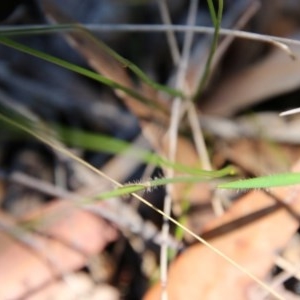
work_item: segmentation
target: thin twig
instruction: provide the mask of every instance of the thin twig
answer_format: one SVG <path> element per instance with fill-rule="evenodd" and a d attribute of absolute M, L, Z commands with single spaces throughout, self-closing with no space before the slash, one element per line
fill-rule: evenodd
<path fill-rule="evenodd" d="M 183 107 L 181 98 L 176 97 L 173 102 L 171 112 L 171 119 L 168 133 L 169 149 L 168 157 L 170 161 L 174 162 L 176 158 L 177 144 L 177 139 L 180 120 L 180 114 Z M 178 71 L 176 81 L 176 87 L 181 90 L 185 88 L 185 80 L 188 63 L 190 55 L 190 51 L 192 43 L 193 35 L 191 32 L 186 32 L 184 40 L 182 56 L 178 59 L 173 57 L 174 66 L 178 66 Z M 166 300 L 168 297 L 166 287 L 167 287 L 168 261 L 168 247 L 166 243 L 163 243 L 161 247 L 160 256 L 161 280 L 162 293 L 161 294 L 161 299 Z M 187 24 L 191 25 L 195 24 L 198 5 L 198 0 L 191 0 L 189 6 Z M 164 213 L 170 216 L 172 205 L 172 192 L 173 188 L 172 185 L 167 185 L 166 190 L 166 196 L 164 200 Z M 164 222 L 162 228 L 162 236 L 166 238 L 169 234 L 170 227 L 168 218 L 164 218 Z M 167 172 L 170 178 L 174 177 L 174 169 L 168 169 Z M 174 47 L 175 51 L 179 53 L 179 48 L 175 39 L 175 44 L 169 46 Z M 168 9 L 166 5 L 164 9 Z M 173 35 L 173 32 L 168 33 Z M 167 10 L 167 15 L 169 15 Z"/>
<path fill-rule="evenodd" d="M 200 118 L 199 114 L 197 114 L 195 107 L 192 101 L 189 100 L 188 109 L 188 113 L 189 123 L 191 127 L 195 144 L 197 151 L 201 161 L 201 168 L 205 170 L 212 170 L 212 166 L 210 160 L 202 131 L 199 120 Z"/>
<path fill-rule="evenodd" d="M 134 33 L 143 32 L 165 32 L 169 30 L 176 32 L 189 32 L 210 34 L 214 34 L 214 28 L 206 26 L 169 25 L 159 24 L 94 24 L 84 23 L 80 25 L 80 27 L 95 32 L 130 32 Z M 26 35 L 43 34 L 59 32 L 72 32 L 78 30 L 78 24 L 66 24 L 62 25 L 39 25 L 5 26 L 1 26 L 0 33 L 3 35 L 11 36 L 16 35 Z M 286 52 L 292 57 L 295 57 L 289 48 L 288 50 L 284 44 L 296 45 L 300 45 L 300 41 L 295 39 L 285 38 L 269 35 L 250 32 L 239 30 L 220 28 L 219 34 L 223 36 L 230 35 L 239 38 L 248 39 L 263 42 L 270 43 Z"/>
<path fill-rule="evenodd" d="M 24 173 L 19 172 L 15 172 L 8 174 L 0 169 L 0 178 L 6 180 L 16 183 L 35 190 L 50 196 L 60 199 L 66 199 L 70 201 L 73 201 L 74 205 L 79 205 L 82 209 L 90 211 L 115 224 L 122 230 L 128 230 L 140 236 L 145 240 L 151 240 L 159 245 L 161 244 L 162 236 L 152 224 L 142 220 L 142 219 L 135 210 L 127 206 L 117 199 L 108 201 L 102 206 L 97 205 L 98 200 L 89 201 L 93 204 L 84 205 L 87 197 L 73 192 L 70 192 L 62 188 L 37 178 L 35 178 Z M 168 246 L 173 248 L 178 249 L 179 245 L 168 235 L 165 240 Z M 119 217 L 119 213 L 114 210 L 117 205 L 122 212 L 122 218 Z"/>
<path fill-rule="evenodd" d="M 299 264 L 295 265 L 289 262 L 281 256 L 277 255 L 275 259 L 275 261 L 276 265 L 284 270 L 284 271 L 279 274 L 275 276 L 270 285 L 273 289 L 277 288 L 290 278 L 293 277 L 297 278 L 299 281 L 300 279 Z M 264 290 L 260 292 L 260 297 L 263 299 L 268 299 L 269 293 L 269 292 Z"/>
<path fill-rule="evenodd" d="M 279 114 L 280 117 L 281 115 L 281 117 L 290 115 L 300 113 L 300 108 L 296 108 L 294 109 L 290 109 L 292 110 L 285 111 Z"/>
<path fill-rule="evenodd" d="M 167 40 L 169 45 L 169 49 L 171 53 L 172 59 L 175 65 L 178 65 L 180 61 L 180 52 L 177 43 L 175 35 L 173 30 L 167 30 L 166 32 Z M 158 0 L 159 9 L 163 23 L 169 25 L 173 24 L 172 23 L 171 19 L 166 0 Z"/>
<path fill-rule="evenodd" d="M 14 172 L 10 174 L 6 174 L 5 172 L 0 169 L 0 177 L 1 179 L 5 179 L 10 181 L 27 187 L 40 192 L 47 195 L 59 198 L 65 199 L 76 200 L 76 201 L 80 199 L 80 197 L 73 193 L 69 192 L 66 190 L 60 187 L 54 185 L 43 180 L 36 178 L 35 178 L 24 173 L 18 172 Z"/>

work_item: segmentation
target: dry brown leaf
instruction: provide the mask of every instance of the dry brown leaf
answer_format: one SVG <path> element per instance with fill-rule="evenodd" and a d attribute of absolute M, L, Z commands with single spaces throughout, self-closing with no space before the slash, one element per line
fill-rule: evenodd
<path fill-rule="evenodd" d="M 271 97 L 279 95 L 297 89 L 300 85 L 300 60 L 298 59 L 300 55 L 300 46 L 290 46 L 297 59 L 293 60 L 283 51 L 279 49 L 274 50 L 267 56 L 260 61 L 237 73 L 227 77 L 214 89 L 212 94 L 208 98 L 204 99 L 201 108 L 204 113 L 225 116 L 230 116 L 241 110 L 261 102 Z"/>
<path fill-rule="evenodd" d="M 40 215 L 44 219 L 46 223 L 40 231 L 53 238 L 47 238 L 41 235 L 34 234 L 30 235 L 32 240 L 38 249 L 33 249 L 14 238 L 4 231 L 0 231 L 0 275 L 1 279 L 0 292 L 0 299 L 20 299 L 25 294 L 32 292 L 46 284 L 54 280 L 56 276 L 60 276 L 84 266 L 88 256 L 98 253 L 110 242 L 117 238 L 117 230 L 102 219 L 98 218 L 71 205 L 71 203 L 59 201 L 55 201 L 45 208 Z M 14 220 L 4 212 L 0 212 L 1 222 L 5 224 L 9 227 L 15 224 Z"/>
<path fill-rule="evenodd" d="M 299 150 L 295 147 L 287 145 L 276 144 L 267 140 L 247 139 L 242 139 L 228 144 L 223 143 L 220 151 L 223 156 L 223 160 L 228 161 L 240 167 L 246 172 L 257 176 L 268 175 L 275 173 L 279 173 L 288 172 L 290 166 L 299 156 Z"/>
<path fill-rule="evenodd" d="M 222 226 L 219 231 L 224 234 L 211 240 L 211 244 L 243 267 L 248 269 L 253 274 L 264 281 L 273 264 L 275 254 L 286 245 L 299 226 L 299 222 L 282 206 L 277 205 L 274 199 L 262 191 L 252 191 L 238 201 L 222 216 L 206 225 L 206 237 L 213 236 L 214 231 L 210 231 L 218 226 Z M 242 300 L 250 299 L 253 292 L 254 281 L 245 274 L 235 268 L 223 259 L 201 244 L 197 244 L 184 252 L 170 267 L 168 287 L 169 299 L 175 300 L 188 299 L 194 300 L 199 299 L 211 300 L 228 299 Z M 287 201 L 290 209 L 299 215 L 300 209 L 300 195 L 299 186 L 272 189 L 272 193 L 278 197 Z M 143 299 L 148 300 L 159 300 L 160 287 L 157 283 Z M 252 222 L 243 225 L 239 223 L 228 223 L 243 217 L 247 217 L 238 221 L 247 221 L 247 218 L 252 218 Z M 254 219 L 254 213 L 265 210 L 269 212 L 258 218 Z M 294 171 L 299 172 L 300 168 L 300 161 L 295 166 Z"/>

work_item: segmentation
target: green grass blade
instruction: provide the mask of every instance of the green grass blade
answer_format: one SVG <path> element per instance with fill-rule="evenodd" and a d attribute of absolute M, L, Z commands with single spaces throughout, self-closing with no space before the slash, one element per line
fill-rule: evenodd
<path fill-rule="evenodd" d="M 0 36 L 0 43 L 4 45 L 19 51 L 36 57 L 64 68 L 92 79 L 97 81 L 110 87 L 114 89 L 121 90 L 127 94 L 144 103 L 151 107 L 158 109 L 165 112 L 167 114 L 166 109 L 160 106 L 149 99 L 145 97 L 131 89 L 119 84 L 118 83 L 103 76 L 97 73 L 66 61 L 45 53 L 19 43 L 12 40 L 3 36 Z"/>
<path fill-rule="evenodd" d="M 213 0 L 207 0 L 209 10 L 210 14 L 214 27 L 218 26 L 217 25 L 217 17 L 213 2 Z"/>
<path fill-rule="evenodd" d="M 98 195 L 92 199 L 103 200 L 109 199 L 111 198 L 123 196 L 127 196 L 131 194 L 131 193 L 135 193 L 143 190 L 147 188 L 144 185 L 140 184 L 136 184 L 132 185 L 126 185 L 115 189 L 115 190 L 104 192 L 99 195 Z"/>
<path fill-rule="evenodd" d="M 132 146 L 132 144 L 123 140 L 97 133 L 93 133 L 77 129 L 54 125 L 56 126 L 53 127 L 60 137 L 61 140 L 68 145 L 79 147 L 87 150 L 100 151 L 112 154 L 121 154 L 130 149 L 130 151 L 125 155 L 140 159 L 142 162 L 156 166 L 173 168 L 174 170 L 191 175 L 200 176 L 207 178 L 211 178 L 222 177 L 228 175 L 232 175 L 236 173 L 235 169 L 231 166 L 215 171 L 208 171 L 200 169 L 196 167 L 191 167 L 176 163 L 174 163 L 154 153 L 137 147 Z"/>
<path fill-rule="evenodd" d="M 200 96 L 204 89 L 206 84 L 209 77 L 211 66 L 213 59 L 218 43 L 219 35 L 219 31 L 220 31 L 223 12 L 223 0 L 219 0 L 218 9 L 218 14 L 216 18 L 215 12 L 213 9 L 214 13 L 213 15 L 211 11 L 211 13 L 213 22 L 215 29 L 211 46 L 208 58 L 206 62 L 204 72 L 200 81 L 200 83 L 193 97 L 193 101 L 196 101 Z M 213 6 L 213 5 L 212 1 L 208 1 L 209 6 Z"/>
<path fill-rule="evenodd" d="M 140 159 L 142 162 L 156 166 L 171 168 L 179 172 L 197 176 L 210 177 L 208 178 L 222 177 L 228 175 L 233 175 L 236 173 L 235 169 L 231 166 L 215 171 L 206 171 L 196 167 L 191 167 L 177 163 L 173 163 L 157 154 L 138 147 L 134 147 L 131 143 L 112 137 L 98 133 L 89 132 L 78 129 L 64 127 L 55 125 L 54 127 L 56 132 L 59 136 L 61 141 L 68 145 L 82 148 L 87 150 L 100 151 L 112 154 L 117 154 L 122 155 L 125 151 L 130 150 L 125 154 L 136 159 Z"/>
<path fill-rule="evenodd" d="M 206 180 L 208 180 L 208 178 L 204 178 L 201 176 L 177 176 L 179 177 L 165 178 L 159 178 L 155 179 L 145 182 L 131 184 L 127 184 L 121 187 L 119 187 L 114 190 L 102 193 L 96 196 L 95 198 L 98 199 L 102 200 L 111 198 L 119 196 L 125 196 L 129 194 L 144 190 L 151 190 L 156 187 L 163 186 L 168 184 L 181 183 L 195 183 L 202 182 Z"/>
<path fill-rule="evenodd" d="M 224 183 L 218 185 L 218 188 L 229 189 L 250 189 L 267 188 L 283 186 L 296 185 L 300 183 L 300 173 L 280 173 L 282 174 L 277 174 L 273 175 L 254 178 L 235 181 Z"/>
<path fill-rule="evenodd" d="M 18 29 L 6 30 L 0 31 L 2 36 L 8 36 L 42 34 L 60 32 L 58 31 L 80 32 L 83 34 L 99 47 L 123 65 L 130 70 L 139 78 L 144 82 L 156 90 L 162 91 L 172 96 L 184 98 L 183 92 L 173 89 L 165 85 L 160 84 L 154 81 L 136 65 L 130 61 L 120 55 L 111 48 L 104 43 L 98 39 L 88 30 L 79 24 L 75 23 L 73 24 L 66 24 L 50 25 L 47 27 L 27 29 Z"/>
<path fill-rule="evenodd" d="M 147 84 L 156 90 L 165 92 L 166 93 L 172 96 L 177 97 L 184 98 L 184 96 L 182 92 L 178 90 L 173 89 L 165 85 L 162 85 L 154 81 L 148 77 L 146 73 L 145 73 L 136 65 L 130 61 L 120 55 L 101 41 L 93 36 L 92 33 L 79 25 L 76 28 L 84 34 L 104 50 L 111 56 L 130 70 L 140 79 L 145 83 Z"/>
<path fill-rule="evenodd" d="M 17 36 L 28 36 L 45 34 L 49 34 L 63 32 L 67 32 L 74 31 L 74 24 L 67 24 L 51 25 L 47 25 L 41 24 L 43 25 L 24 25 L 6 26 L 0 27 L 0 35 L 3 36 L 10 36 L 8 37 Z"/>
<path fill-rule="evenodd" d="M 220 170 L 210 171 L 203 170 L 196 167 L 193 168 L 176 163 L 173 163 L 163 158 L 156 154 L 137 147 L 132 147 L 130 143 L 114 138 L 103 135 L 97 135 L 99 134 L 85 132 L 77 129 L 70 129 L 60 126 L 55 126 L 54 129 L 55 133 L 59 135 L 62 141 L 70 145 L 83 147 L 81 148 L 97 151 L 104 151 L 115 154 L 119 154 L 130 148 L 132 154 L 136 158 L 138 157 L 143 162 L 157 166 L 168 167 L 174 168 L 177 171 L 195 176 L 195 180 L 216 178 L 235 174 L 235 169 L 230 166 Z M 0 121 L 1 121 L 26 133 L 39 139 L 41 134 L 49 138 L 49 130 L 53 130 L 48 125 L 43 123 L 33 122 L 14 112 L 12 113 L 5 112 L 0 114 Z M 190 179 L 183 177 L 183 182 L 194 182 L 194 179 Z M 168 184 L 167 180 L 164 184 Z M 158 179 L 157 182 L 161 182 Z"/>

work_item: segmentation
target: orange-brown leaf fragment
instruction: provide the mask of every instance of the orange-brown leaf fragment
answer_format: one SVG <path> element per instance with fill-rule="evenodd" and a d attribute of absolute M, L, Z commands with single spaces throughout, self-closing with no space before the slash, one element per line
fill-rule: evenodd
<path fill-rule="evenodd" d="M 279 204 L 270 196 L 262 191 L 252 191 L 234 204 L 224 215 L 208 224 L 206 228 L 208 237 L 208 231 L 218 227 L 224 233 L 211 240 L 211 244 L 263 281 L 272 267 L 275 254 L 286 245 L 299 226 L 298 222 L 294 216 Z M 188 299 L 203 299 L 207 300 L 230 299 L 241 300 L 250 299 L 253 295 L 255 283 L 250 277 L 234 267 L 222 258 L 203 245 L 197 244 L 184 252 L 170 267 L 168 287 L 169 299 L 175 300 Z M 288 188 L 278 188 L 271 190 L 276 196 L 289 201 L 289 208 L 296 213 L 300 211 L 300 187 L 290 187 Z M 149 291 L 143 300 L 152 300 L 159 299 L 160 291 L 160 285 L 158 284 Z M 298 163 L 293 170 L 299 171 L 300 164 Z M 257 212 L 262 212 L 259 218 Z M 239 221 L 229 223 L 238 219 Z"/>
<path fill-rule="evenodd" d="M 48 224 L 38 231 L 52 237 L 50 238 L 42 235 L 34 234 L 29 235 L 32 246 L 20 242 L 26 235 L 21 233 L 20 239 L 11 236 L 5 231 L 0 231 L 0 276 L 1 280 L 0 291 L 0 299 L 22 299 L 26 294 L 31 293 L 54 280 L 57 276 L 61 276 L 79 268 L 85 265 L 88 256 L 98 253 L 110 242 L 117 238 L 117 234 L 116 229 L 103 220 L 89 213 L 74 207 L 70 203 L 62 202 L 54 202 L 49 205 L 46 210 L 43 210 L 43 218 L 47 219 L 47 215 L 51 216 L 48 220 Z M 13 219 L 1 211 L 0 213 L 1 222 L 13 228 L 14 223 Z"/>

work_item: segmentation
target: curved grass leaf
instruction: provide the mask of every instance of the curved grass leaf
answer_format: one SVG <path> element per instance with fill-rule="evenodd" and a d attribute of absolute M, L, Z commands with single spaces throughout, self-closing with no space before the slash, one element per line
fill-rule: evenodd
<path fill-rule="evenodd" d="M 217 186 L 220 188 L 227 189 L 250 189 L 269 188 L 273 187 L 284 186 L 295 185 L 300 184 L 300 173 L 280 173 L 282 174 L 277 174 L 273 175 L 254 178 L 235 181 L 224 183 L 223 183 Z"/>
<path fill-rule="evenodd" d="M 171 88 L 167 86 L 159 84 L 151 79 L 136 65 L 130 61 L 120 55 L 100 40 L 95 37 L 91 32 L 87 30 L 83 27 L 78 24 L 79 25 L 75 25 L 74 29 L 75 29 L 82 32 L 83 33 L 90 39 L 100 47 L 111 56 L 130 70 L 142 80 L 142 81 L 150 86 L 156 90 L 161 91 L 162 91 L 172 96 L 177 97 L 184 98 L 184 96 L 182 92 Z"/>
<path fill-rule="evenodd" d="M 19 51 L 36 57 L 59 66 L 92 79 L 102 83 L 114 89 L 121 90 L 127 94 L 144 103 L 151 107 L 158 109 L 165 112 L 167 115 L 167 112 L 164 107 L 160 106 L 149 99 L 138 93 L 132 89 L 126 87 L 97 73 L 66 61 L 45 53 L 24 45 L 20 43 L 14 41 L 3 36 L 0 36 L 0 43 L 6 46 L 10 47 Z"/>
<path fill-rule="evenodd" d="M 101 151 L 113 154 L 121 154 L 127 150 L 131 150 L 126 155 L 137 158 L 146 163 L 149 164 L 162 167 L 168 167 L 180 172 L 192 175 L 205 177 L 208 178 L 214 178 L 228 175 L 232 175 L 236 173 L 235 169 L 231 166 L 215 171 L 205 171 L 195 166 L 194 168 L 180 164 L 172 162 L 156 154 L 141 148 L 135 147 L 130 143 L 116 138 L 101 134 L 88 132 L 78 129 L 68 128 L 61 126 L 54 126 L 55 130 L 60 136 L 63 142 L 69 145 L 80 147 L 84 149 L 95 151 Z"/>
<path fill-rule="evenodd" d="M 210 14 L 214 27 L 218 26 L 217 25 L 217 21 L 218 23 L 217 19 L 216 10 L 215 12 L 214 4 L 212 0 L 207 0 L 209 10 Z"/>
<path fill-rule="evenodd" d="M 166 178 L 158 178 L 145 182 L 131 184 L 127 184 L 121 187 L 119 187 L 114 190 L 102 193 L 96 196 L 95 198 L 98 199 L 102 200 L 111 198 L 119 196 L 123 196 L 140 191 L 145 190 L 151 190 L 156 187 L 161 186 L 168 185 L 166 184 L 183 183 L 195 183 L 202 182 L 209 179 L 202 176 L 176 176 L 178 177 Z"/>
<path fill-rule="evenodd" d="M 136 65 L 130 61 L 120 55 L 111 48 L 104 43 L 98 39 L 89 31 L 79 24 L 75 23 L 73 24 L 69 24 L 49 25 L 49 27 L 36 28 L 28 29 L 15 29 L 10 30 L 6 29 L 0 30 L 0 34 L 3 36 L 9 36 L 41 34 L 58 32 L 59 30 L 66 31 L 64 30 L 73 31 L 78 31 L 83 33 L 84 35 L 95 43 L 116 60 L 130 70 L 139 78 L 144 82 L 156 90 L 162 91 L 172 96 L 184 98 L 183 92 L 173 89 L 165 85 L 160 84 L 154 81 Z"/>
<path fill-rule="evenodd" d="M 193 101 L 197 100 L 203 91 L 209 77 L 212 61 L 213 63 L 213 57 L 216 50 L 218 44 L 219 34 L 220 31 L 223 12 L 223 0 L 219 0 L 218 3 L 218 12 L 217 16 L 216 14 L 212 0 L 208 0 L 208 4 L 211 16 L 215 29 L 212 42 L 210 49 L 208 58 L 206 62 L 204 71 L 198 87 L 193 97 Z"/>
<path fill-rule="evenodd" d="M 89 133 L 79 130 L 65 128 L 61 126 L 56 126 L 56 134 L 59 134 L 61 139 L 69 145 L 78 146 L 83 147 L 81 148 L 97 151 L 104 151 L 115 154 L 119 154 L 130 148 L 132 155 L 141 159 L 141 161 L 158 166 L 169 167 L 181 172 L 195 176 L 195 179 L 182 177 L 183 182 L 194 182 L 200 179 L 208 179 L 226 176 L 235 174 L 236 172 L 234 168 L 230 166 L 220 170 L 210 171 L 203 170 L 197 167 L 194 168 L 176 163 L 173 163 L 163 158 L 156 154 L 137 147 L 132 147 L 130 143 L 114 138 L 103 135 L 99 135 L 94 133 Z M 0 112 L 0 120 L 26 133 L 39 139 L 42 134 L 43 137 L 42 142 L 46 139 L 50 140 L 47 144 L 51 145 L 50 139 L 53 143 L 51 136 L 49 136 L 49 131 L 53 131 L 47 124 L 31 121 L 22 116 L 15 121 L 16 113 L 10 114 L 7 111 L 6 115 Z M 161 182 L 159 179 L 155 182 Z"/>
<path fill-rule="evenodd" d="M 54 33 L 74 31 L 74 24 L 67 24 L 51 25 L 47 25 L 43 24 L 41 25 L 20 25 L 8 26 L 4 26 L 0 28 L 0 35 L 3 36 L 10 36 L 8 37 L 17 36 L 28 36 L 46 34 L 50 34 Z"/>

